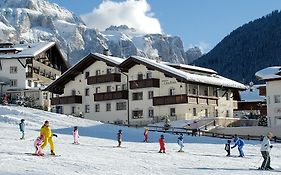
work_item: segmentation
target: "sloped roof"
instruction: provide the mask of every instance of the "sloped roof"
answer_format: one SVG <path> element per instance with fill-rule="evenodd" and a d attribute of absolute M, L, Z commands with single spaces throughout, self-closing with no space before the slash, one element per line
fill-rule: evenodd
<path fill-rule="evenodd" d="M 280 79 L 281 81 L 281 66 L 275 66 L 271 67 L 268 67 L 259 71 L 255 73 L 255 75 L 258 79 L 267 81 L 271 80 L 275 80 Z"/>
<path fill-rule="evenodd" d="M 90 53 L 90 54 L 83 58 L 74 65 L 64 73 L 57 79 L 48 86 L 45 90 L 48 91 L 59 94 L 63 94 L 63 90 L 65 85 L 66 84 L 73 79 L 83 71 L 91 65 L 98 60 L 106 62 L 106 64 L 110 65 L 111 66 L 117 66 L 124 60 L 122 59 L 117 57 L 107 56 L 97 53 Z"/>
<path fill-rule="evenodd" d="M 217 74 L 217 72 L 211 69 L 201 67 L 189 65 L 183 64 L 172 63 L 166 62 L 160 62 L 167 65 L 168 65 L 172 67 L 177 68 L 188 70 L 199 72 L 213 74 Z"/>
<path fill-rule="evenodd" d="M 155 60 L 153 60 L 146 58 L 138 56 L 131 56 L 131 57 L 127 59 L 123 62 L 120 65 L 121 69 L 125 70 L 126 71 L 127 70 L 136 64 L 143 64 L 149 68 L 151 69 L 155 69 L 159 71 L 164 73 L 166 75 L 172 77 L 174 77 L 180 81 L 189 83 L 193 82 L 201 84 L 208 84 L 216 86 L 225 87 L 244 90 L 246 89 L 246 86 L 240 83 L 218 75 L 217 74 L 205 75 L 201 75 L 187 72 L 180 70 L 177 69 L 162 63 L 160 63 Z"/>
<path fill-rule="evenodd" d="M 262 87 L 267 86 L 264 84 L 260 85 L 254 85 L 254 86 L 250 88 L 251 87 L 247 87 L 247 90 L 239 92 L 240 93 L 241 101 L 253 102 L 258 101 L 265 101 L 266 99 L 266 97 L 265 96 L 261 96 L 259 93 L 259 88 Z"/>

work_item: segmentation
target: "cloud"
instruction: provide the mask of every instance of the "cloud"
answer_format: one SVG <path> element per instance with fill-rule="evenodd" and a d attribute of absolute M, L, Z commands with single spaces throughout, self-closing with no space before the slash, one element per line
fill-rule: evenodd
<path fill-rule="evenodd" d="M 81 15 L 81 17 L 84 21 L 88 27 L 96 28 L 102 31 L 112 25 L 118 26 L 121 25 L 126 25 L 131 28 L 135 28 L 138 32 L 147 34 L 148 33 L 162 33 L 161 25 L 158 19 L 154 17 L 154 13 L 151 10 L 150 6 L 146 0 L 128 0 L 121 2 L 115 2 L 111 0 L 107 0 L 102 2 L 97 8 L 94 8 L 92 12 L 85 14 Z"/>
<path fill-rule="evenodd" d="M 189 48 L 196 47 L 198 47 L 202 52 L 203 53 L 207 53 L 211 48 L 210 49 L 210 44 L 204 41 L 199 41 L 199 42 L 195 44 L 191 44 L 190 43 Z"/>

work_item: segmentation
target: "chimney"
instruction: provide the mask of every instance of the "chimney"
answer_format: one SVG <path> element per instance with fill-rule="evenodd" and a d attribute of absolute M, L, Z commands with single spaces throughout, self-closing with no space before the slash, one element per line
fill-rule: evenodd
<path fill-rule="evenodd" d="M 108 48 L 106 48 L 103 50 L 103 54 L 107 56 L 111 56 L 111 54 Z"/>

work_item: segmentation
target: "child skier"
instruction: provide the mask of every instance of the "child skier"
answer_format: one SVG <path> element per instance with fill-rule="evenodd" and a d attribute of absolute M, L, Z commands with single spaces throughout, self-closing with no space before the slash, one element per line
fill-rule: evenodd
<path fill-rule="evenodd" d="M 121 147 L 122 139 L 122 130 L 119 130 L 117 134 L 118 146 L 116 147 Z"/>
<path fill-rule="evenodd" d="M 231 140 L 227 140 L 227 143 L 225 145 L 225 149 L 227 153 L 226 157 L 227 156 L 230 156 L 230 152 L 231 148 L 230 146 Z"/>
<path fill-rule="evenodd" d="M 19 128 L 21 133 L 22 131 L 22 137 L 20 138 L 21 140 L 25 138 L 25 132 L 24 134 L 25 130 L 25 125 L 24 121 L 26 120 L 22 119 L 21 118 L 21 122 L 19 124 Z"/>
<path fill-rule="evenodd" d="M 145 128 L 144 135 L 144 142 L 146 142 L 147 144 L 148 140 L 148 130 L 149 129 Z"/>
<path fill-rule="evenodd" d="M 270 131 L 267 135 L 267 136 L 264 137 L 262 142 L 260 151 L 261 151 L 262 156 L 264 160 L 260 168 L 258 169 L 265 170 L 273 170 L 273 169 L 270 165 L 270 154 L 269 154 L 272 147 L 273 149 L 273 145 L 270 142 L 270 138 L 271 140 L 273 135 Z"/>
<path fill-rule="evenodd" d="M 236 148 L 234 147 L 238 146 L 239 156 L 240 157 L 244 157 L 243 147 L 245 144 L 245 142 L 240 138 L 236 135 L 235 134 L 234 141 L 235 145 L 231 147 L 231 149 Z"/>
<path fill-rule="evenodd" d="M 183 141 L 183 135 L 182 132 L 178 138 L 178 145 L 180 146 L 180 150 L 177 152 L 185 152 L 182 150 L 184 146 Z"/>
<path fill-rule="evenodd" d="M 161 135 L 161 136 L 159 140 L 160 148 L 159 153 L 166 153 L 165 152 L 165 142 L 164 135 Z M 164 152 L 162 152 L 162 151 L 163 151 Z"/>
<path fill-rule="evenodd" d="M 79 127 L 75 126 L 73 132 L 74 141 L 73 144 L 79 144 L 78 139 L 79 137 L 78 128 Z"/>
<path fill-rule="evenodd" d="M 35 151 L 35 155 L 39 156 L 43 156 L 44 155 L 43 150 L 41 147 L 44 141 L 44 135 L 40 135 L 39 138 L 38 136 L 34 143 Z"/>

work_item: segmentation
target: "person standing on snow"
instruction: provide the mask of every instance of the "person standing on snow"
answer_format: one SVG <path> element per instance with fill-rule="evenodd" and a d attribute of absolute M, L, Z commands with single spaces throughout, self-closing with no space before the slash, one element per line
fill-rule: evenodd
<path fill-rule="evenodd" d="M 273 169 L 270 165 L 270 155 L 269 153 L 271 149 L 274 146 L 272 145 L 271 145 L 270 141 L 272 138 L 273 135 L 270 131 L 267 135 L 267 136 L 264 137 L 262 142 L 260 151 L 261 151 L 262 156 L 264 160 L 260 168 L 258 169 L 267 170 L 273 170 Z"/>
<path fill-rule="evenodd" d="M 231 149 L 236 148 L 234 147 L 238 146 L 239 156 L 240 157 L 244 157 L 245 156 L 243 151 L 243 147 L 245 144 L 245 142 L 235 134 L 234 141 L 235 145 L 231 147 Z"/>
<path fill-rule="evenodd" d="M 79 127 L 75 126 L 73 132 L 74 141 L 73 144 L 79 144 L 78 139 L 79 137 L 78 128 Z"/>
<path fill-rule="evenodd" d="M 160 153 L 165 153 L 165 142 L 164 135 L 161 135 L 161 136 L 159 140 L 160 149 L 159 152 Z M 162 152 L 162 151 L 163 151 L 164 152 Z"/>
<path fill-rule="evenodd" d="M 231 140 L 227 140 L 227 143 L 225 145 L 225 149 L 227 153 L 226 157 L 227 156 L 230 156 L 231 145 L 230 147 Z"/>
<path fill-rule="evenodd" d="M 146 142 L 147 144 L 148 140 L 148 128 L 145 128 L 144 135 L 144 142 Z"/>
<path fill-rule="evenodd" d="M 51 128 L 49 126 L 49 121 L 45 121 L 43 126 L 42 126 L 40 131 L 40 135 L 43 135 L 44 137 L 44 144 L 41 146 L 43 150 L 49 142 L 50 145 L 51 153 L 51 155 L 55 155 L 54 148 L 54 144 L 52 138 L 53 136 L 57 137 L 57 135 L 52 133 Z"/>
<path fill-rule="evenodd" d="M 39 138 L 38 136 L 34 143 L 34 146 L 36 150 L 35 151 L 35 155 L 39 156 L 43 156 L 44 154 L 42 149 L 42 145 L 44 141 L 44 135 L 40 135 Z"/>
<path fill-rule="evenodd" d="M 25 130 L 25 125 L 24 121 L 26 120 L 22 119 L 21 118 L 21 122 L 19 124 L 19 128 L 21 133 L 22 131 L 22 137 L 19 139 L 23 140 L 25 137 L 25 132 L 24 134 Z"/>
<path fill-rule="evenodd" d="M 184 152 L 183 149 L 184 146 L 183 141 L 183 135 L 182 132 L 178 138 L 178 145 L 180 146 L 180 150 L 177 152 Z"/>
<path fill-rule="evenodd" d="M 119 130 L 117 134 L 118 146 L 116 147 L 121 147 L 122 139 L 122 130 Z"/>

